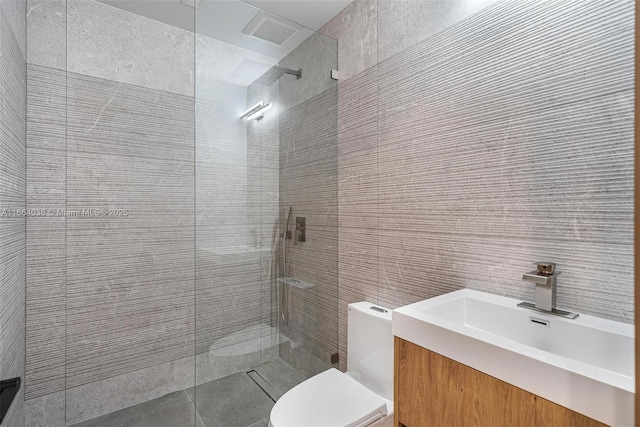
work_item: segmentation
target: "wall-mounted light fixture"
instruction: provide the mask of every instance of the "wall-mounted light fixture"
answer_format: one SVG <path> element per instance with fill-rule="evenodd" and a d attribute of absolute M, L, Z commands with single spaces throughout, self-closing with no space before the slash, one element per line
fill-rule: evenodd
<path fill-rule="evenodd" d="M 246 117 L 247 120 L 251 120 L 255 119 L 258 120 L 263 117 L 265 112 L 272 108 L 272 104 L 271 103 L 264 105 L 264 101 L 261 101 L 256 104 L 245 111 L 240 115 L 241 119 Z"/>

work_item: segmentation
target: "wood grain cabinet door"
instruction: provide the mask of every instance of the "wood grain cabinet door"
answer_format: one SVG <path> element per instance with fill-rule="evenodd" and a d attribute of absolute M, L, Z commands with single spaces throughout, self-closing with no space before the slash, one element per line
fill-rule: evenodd
<path fill-rule="evenodd" d="M 580 427 L 605 426 L 599 422 L 462 364 L 399 338 L 395 337 L 394 414 L 394 426 L 399 427 L 501 427 L 525 427 L 529 426 Z"/>

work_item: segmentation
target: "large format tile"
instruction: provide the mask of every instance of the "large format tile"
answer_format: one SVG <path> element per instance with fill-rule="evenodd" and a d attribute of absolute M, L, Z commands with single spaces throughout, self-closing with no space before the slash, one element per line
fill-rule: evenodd
<path fill-rule="evenodd" d="M 188 390 L 189 394 L 195 402 L 197 410 L 205 426 L 209 427 L 226 426 L 247 426 L 260 421 L 269 415 L 274 403 L 269 397 L 244 371 L 196 387 Z"/>
<path fill-rule="evenodd" d="M 196 414 L 195 407 L 188 394 L 184 391 L 179 391 L 161 397 L 129 408 L 118 411 L 87 421 L 72 426 L 77 427 L 173 427 L 182 426 L 187 427 L 189 426 L 200 427 L 204 426 Z"/>
<path fill-rule="evenodd" d="M 43 66 L 66 71 L 67 59 L 66 51 L 67 33 L 67 0 L 27 0 L 27 39 L 28 43 L 27 58 L 29 64 Z"/>
<path fill-rule="evenodd" d="M 328 362 L 337 349 L 337 281 L 338 205 L 337 160 L 337 90 L 333 88 L 300 104 L 280 116 L 280 203 L 281 209 L 280 224 L 285 225 L 286 207 L 292 207 L 289 228 L 293 231 L 296 216 L 306 218 L 306 242 L 294 242 L 290 239 L 280 245 L 286 245 L 287 259 L 286 272 L 283 258 L 281 262 L 284 276 L 297 278 L 313 286 L 306 288 L 292 286 L 290 290 L 281 285 L 281 292 L 286 292 L 290 297 L 288 322 L 280 322 L 280 331 L 290 340 L 304 347 L 318 358 Z"/>
<path fill-rule="evenodd" d="M 340 83 L 338 138 L 339 208 L 339 339 L 341 360 L 346 354 L 346 303 L 365 298 L 393 307 L 468 286 L 525 300 L 533 299 L 533 289 L 520 284 L 519 276 L 535 259 L 554 259 L 566 274 L 558 290 L 558 304 L 575 310 L 624 321 L 632 321 L 633 134 L 633 28 L 634 2 L 624 0 L 603 3 L 555 1 L 541 3 L 448 1 L 381 0 L 377 2 L 377 65 Z M 366 21 L 365 11 L 352 18 L 360 6 L 351 5 L 324 28 L 340 40 L 340 49 L 355 52 L 366 40 L 349 40 L 349 24 Z M 589 268 L 596 262 L 604 269 Z"/>
<path fill-rule="evenodd" d="M 378 0 L 359 0 L 352 2 L 322 27 L 319 32 L 338 40 L 338 54 L 339 78 L 341 82 L 346 80 L 377 64 L 378 60 L 378 51 L 377 47 L 378 39 L 378 24 L 377 20 Z"/>
<path fill-rule="evenodd" d="M 63 390 L 26 400 L 25 405 L 25 427 L 63 427 L 67 426 L 65 416 L 66 404 L 65 391 Z"/>
<path fill-rule="evenodd" d="M 154 20 L 91 0 L 67 0 L 67 69 L 71 72 L 189 96 L 194 96 L 194 33 L 167 25 Z"/>
<path fill-rule="evenodd" d="M 295 70 L 302 69 L 302 77 L 298 79 L 288 74 L 279 79 L 279 101 L 282 111 L 286 111 L 323 93 L 337 85 L 336 81 L 331 79 L 331 70 L 338 68 L 337 41 L 320 33 L 314 33 L 288 55 L 280 61 L 279 66 Z"/>
<path fill-rule="evenodd" d="M 74 387 L 193 355 L 194 321 L 194 226 L 193 209 L 194 107 L 193 98 L 75 74 L 68 74 L 68 98 L 67 209 L 81 213 L 67 216 L 67 284 L 66 288 L 67 334 L 66 387 Z M 127 209 L 125 216 L 82 216 L 81 211 L 89 209 Z"/>
<path fill-rule="evenodd" d="M 2 244 L 0 248 L 0 378 L 5 379 L 19 377 L 24 378 L 25 362 L 25 234 L 26 223 L 24 215 L 20 211 L 26 207 L 26 73 L 26 65 L 24 51 L 25 42 L 24 1 L 11 0 L 0 3 L 0 213 L 0 240 Z M 21 386 L 10 407 L 3 422 L 8 426 L 24 426 L 24 386 Z"/>
<path fill-rule="evenodd" d="M 378 24 L 377 41 L 378 61 L 382 61 L 428 38 L 461 21 L 497 1 L 498 0 L 378 0 Z"/>
<path fill-rule="evenodd" d="M 27 400 L 65 390 L 65 337 L 66 331 L 65 316 L 66 302 L 65 298 L 66 284 L 66 218 L 58 211 L 66 209 L 66 72 L 31 64 L 28 67 L 27 150 L 27 207 L 31 209 L 46 209 L 47 217 L 27 217 L 26 244 L 27 271 L 26 276 L 26 343 L 27 347 L 25 391 Z M 41 4 L 45 10 L 50 4 Z"/>
<path fill-rule="evenodd" d="M 181 359 L 148 367 L 137 371 L 115 376 L 76 387 L 66 389 L 66 407 L 65 412 L 67 425 L 81 422 L 110 413 L 163 396 L 170 393 L 186 389 L 194 385 L 194 357 L 190 356 Z"/>
<path fill-rule="evenodd" d="M 281 359 L 276 359 L 257 366 L 253 369 L 262 381 L 260 385 L 272 399 L 277 401 L 282 395 L 306 379 L 303 375 L 286 363 Z"/>

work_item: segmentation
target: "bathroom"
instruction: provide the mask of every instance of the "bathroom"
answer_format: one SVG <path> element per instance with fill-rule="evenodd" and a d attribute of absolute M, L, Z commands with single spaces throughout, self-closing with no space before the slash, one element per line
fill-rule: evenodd
<path fill-rule="evenodd" d="M 293 388 L 320 373 L 349 371 L 349 305 L 364 301 L 389 311 L 468 289 L 530 303 L 536 301 L 537 285 L 522 279 L 540 261 L 556 263 L 555 307 L 580 314 L 573 324 L 595 317 L 628 329 L 634 325 L 634 228 L 635 2 L 628 0 L 244 0 L 0 0 L 0 380 L 15 380 L 3 384 L 1 426 L 267 426 L 275 406 Z M 603 424 L 626 425 L 604 417 Z"/>

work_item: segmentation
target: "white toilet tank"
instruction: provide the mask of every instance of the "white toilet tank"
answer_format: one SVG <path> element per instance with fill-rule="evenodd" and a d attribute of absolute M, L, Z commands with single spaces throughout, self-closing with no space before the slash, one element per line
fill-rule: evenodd
<path fill-rule="evenodd" d="M 391 326 L 391 310 L 368 302 L 349 303 L 348 310 L 348 324 L 347 373 L 360 383 L 377 394 L 389 400 L 393 400 L 393 368 L 394 364 L 393 355 L 393 338 Z"/>

